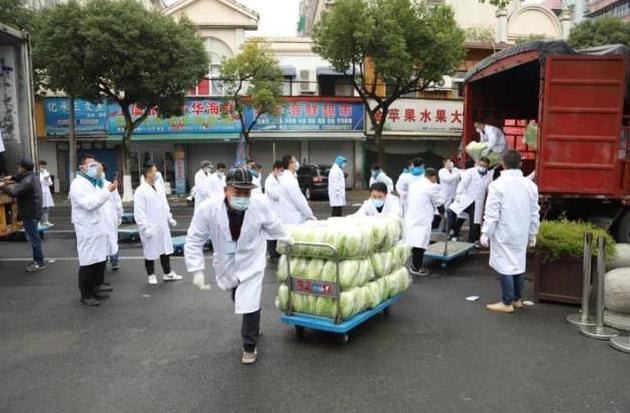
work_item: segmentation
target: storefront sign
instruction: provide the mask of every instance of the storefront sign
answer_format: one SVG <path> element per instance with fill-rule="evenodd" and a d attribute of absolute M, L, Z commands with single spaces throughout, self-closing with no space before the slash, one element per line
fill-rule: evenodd
<path fill-rule="evenodd" d="M 363 131 L 363 104 L 359 102 L 305 101 L 291 101 L 285 105 L 281 114 L 275 117 L 268 115 L 261 116 L 252 131 L 258 132 L 289 131 L 293 132 L 298 131 L 313 132 L 311 131 L 326 132 Z M 255 114 L 247 113 L 246 119 L 251 120 Z"/>
<path fill-rule="evenodd" d="M 97 104 L 77 98 L 74 103 L 75 113 L 75 134 L 79 136 L 106 136 L 108 132 L 107 125 L 108 114 L 107 109 L 107 105 L 105 101 Z M 46 98 L 44 104 L 46 123 L 46 134 L 50 136 L 64 136 L 68 135 L 70 102 L 69 98 L 59 97 Z"/>
<path fill-rule="evenodd" d="M 390 134 L 403 133 L 407 135 L 427 136 L 436 135 L 449 135 L 458 136 L 462 133 L 464 120 L 463 113 L 463 102 L 458 100 L 401 99 L 400 99 L 391 105 L 387 114 L 387 120 L 384 127 L 384 134 Z M 366 112 L 369 127 L 367 134 L 374 134 L 374 128 Z M 382 115 L 381 111 L 377 116 L 377 121 Z"/>
<path fill-rule="evenodd" d="M 230 104 L 217 100 L 198 98 L 187 98 L 183 116 L 164 119 L 159 117 L 156 110 L 152 110 L 146 120 L 135 130 L 133 134 L 179 134 L 238 133 L 242 129 L 239 120 L 230 115 L 231 109 Z M 119 106 L 111 102 L 109 106 L 109 134 L 122 134 L 125 126 L 125 120 Z M 144 110 L 133 106 L 132 113 L 134 119 L 143 114 Z"/>

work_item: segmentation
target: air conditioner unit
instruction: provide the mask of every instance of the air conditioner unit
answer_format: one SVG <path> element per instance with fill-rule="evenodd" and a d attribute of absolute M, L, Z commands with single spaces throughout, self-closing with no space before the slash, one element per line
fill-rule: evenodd
<path fill-rule="evenodd" d="M 317 87 L 316 82 L 311 81 L 311 74 L 309 70 L 299 70 L 299 80 L 300 84 L 299 88 L 300 94 L 305 95 L 311 95 L 316 93 Z"/>
<path fill-rule="evenodd" d="M 443 76 L 442 80 L 438 81 L 439 82 L 434 82 L 429 85 L 426 90 L 428 91 L 435 90 L 449 90 L 453 89 L 453 78 L 449 76 Z"/>

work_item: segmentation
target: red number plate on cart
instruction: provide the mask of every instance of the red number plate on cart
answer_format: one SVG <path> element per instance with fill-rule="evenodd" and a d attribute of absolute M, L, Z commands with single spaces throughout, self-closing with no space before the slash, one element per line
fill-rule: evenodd
<path fill-rule="evenodd" d="M 337 285 L 333 283 L 297 278 L 291 278 L 292 286 L 292 290 L 298 293 L 307 294 L 317 295 L 322 296 L 337 296 Z"/>

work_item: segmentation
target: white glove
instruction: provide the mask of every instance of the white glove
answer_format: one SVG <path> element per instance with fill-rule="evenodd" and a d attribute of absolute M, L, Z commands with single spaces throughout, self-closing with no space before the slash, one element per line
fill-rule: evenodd
<path fill-rule="evenodd" d="M 532 236 L 529 238 L 528 247 L 530 248 L 534 248 L 536 245 L 536 240 L 537 242 L 536 236 Z"/>
<path fill-rule="evenodd" d="M 193 273 L 193 284 L 197 286 L 200 290 L 210 290 L 211 286 L 205 282 L 205 276 L 204 272 L 200 270 Z"/>
<path fill-rule="evenodd" d="M 175 219 L 171 218 L 168 221 L 170 226 L 172 227 L 176 227 L 177 225 L 177 221 Z"/>
<path fill-rule="evenodd" d="M 480 238 L 480 243 L 483 247 L 488 248 L 490 243 L 489 237 L 485 234 L 482 234 Z"/>

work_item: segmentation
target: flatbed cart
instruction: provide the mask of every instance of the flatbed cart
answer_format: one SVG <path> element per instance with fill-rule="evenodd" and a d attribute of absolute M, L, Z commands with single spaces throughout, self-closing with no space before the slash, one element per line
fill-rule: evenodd
<path fill-rule="evenodd" d="M 475 251 L 475 244 L 466 242 L 454 241 L 449 241 L 449 230 L 448 225 L 446 225 L 447 220 L 446 213 L 443 217 L 445 231 L 442 233 L 444 236 L 444 241 L 438 241 L 428 246 L 425 252 L 424 256 L 440 262 L 440 266 L 443 268 L 447 268 L 449 263 L 461 257 L 472 255 Z M 432 231 L 432 235 L 439 234 Z"/>
<path fill-rule="evenodd" d="M 140 240 L 139 230 L 136 225 L 124 225 L 118 228 L 118 236 L 119 240 L 123 241 L 127 241 L 134 242 Z"/>
<path fill-rule="evenodd" d="M 337 250 L 331 244 L 319 243 L 296 242 L 292 245 L 287 245 L 288 295 L 287 313 L 281 316 L 281 321 L 286 324 L 294 326 L 298 338 L 304 338 L 306 328 L 334 333 L 338 335 L 341 344 L 346 344 L 349 340 L 349 331 L 380 313 L 389 316 L 389 310 L 390 306 L 401 299 L 402 293 L 390 298 L 378 304 L 375 308 L 364 311 L 344 321 L 341 317 L 340 298 L 341 290 L 339 276 L 339 256 Z M 332 282 L 294 277 L 291 274 L 291 250 L 298 246 L 312 247 L 328 249 L 331 253 L 327 258 L 336 261 L 336 282 Z M 331 298 L 335 299 L 337 304 L 337 316 L 333 318 L 292 312 L 291 293 Z"/>
<path fill-rule="evenodd" d="M 184 249 L 186 242 L 187 235 L 182 235 L 180 236 L 172 237 L 173 246 L 174 250 L 174 255 L 175 255 L 179 256 L 184 255 Z"/>
<path fill-rule="evenodd" d="M 135 220 L 133 212 L 131 212 L 125 211 L 122 216 L 122 223 L 125 224 L 135 224 Z"/>

